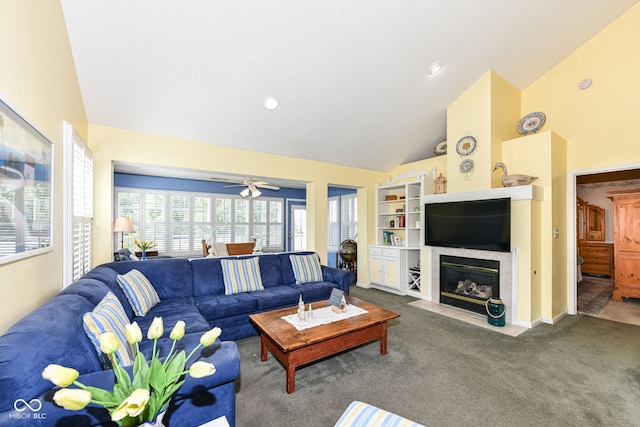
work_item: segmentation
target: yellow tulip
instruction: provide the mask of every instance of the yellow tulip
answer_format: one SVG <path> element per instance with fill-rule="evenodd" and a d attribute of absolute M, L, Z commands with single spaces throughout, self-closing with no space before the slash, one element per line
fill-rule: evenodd
<path fill-rule="evenodd" d="M 181 320 L 175 324 L 170 334 L 170 338 L 174 340 L 181 340 L 185 333 L 185 322 Z"/>
<path fill-rule="evenodd" d="M 148 339 L 156 339 L 161 338 L 164 332 L 163 326 L 162 317 L 155 317 L 148 331 L 147 335 Z"/>
<path fill-rule="evenodd" d="M 78 378 L 79 374 L 77 370 L 70 368 L 64 367 L 60 365 L 54 364 L 49 364 L 42 373 L 43 378 L 50 381 L 57 386 L 62 387 L 66 387 L 70 385 Z"/>
<path fill-rule="evenodd" d="M 191 366 L 189 370 L 189 375 L 194 378 L 200 378 L 212 375 L 216 372 L 216 368 L 213 364 L 201 361 L 195 361 Z"/>
<path fill-rule="evenodd" d="M 211 345 L 220 335 L 222 331 L 219 327 L 216 327 L 206 332 L 201 336 L 200 340 L 200 344 L 205 347 Z"/>
<path fill-rule="evenodd" d="M 141 342 L 142 338 L 142 332 L 139 326 L 135 320 L 134 322 L 125 326 L 125 333 L 127 340 L 130 344 L 135 344 Z"/>
<path fill-rule="evenodd" d="M 74 389 L 64 388 L 59 390 L 54 394 L 53 398 L 56 404 L 68 410 L 80 410 L 86 407 L 90 403 L 92 396 L 89 391 L 81 389 Z"/>
<path fill-rule="evenodd" d="M 135 417 L 142 413 L 149 399 L 150 394 L 148 390 L 144 389 L 136 389 L 111 413 L 113 421 L 118 421 L 128 416 L 131 417 Z"/>
<path fill-rule="evenodd" d="M 100 348 L 102 352 L 108 355 L 116 352 L 119 347 L 119 343 L 117 338 L 115 334 L 110 332 L 106 332 L 99 335 L 98 338 L 100 344 Z"/>

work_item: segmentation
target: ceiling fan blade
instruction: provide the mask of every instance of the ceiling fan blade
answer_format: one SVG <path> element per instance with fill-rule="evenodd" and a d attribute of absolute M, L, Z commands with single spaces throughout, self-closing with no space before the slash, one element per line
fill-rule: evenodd
<path fill-rule="evenodd" d="M 270 185 L 269 185 L 266 183 L 255 183 L 253 184 L 257 187 L 274 190 L 279 190 L 280 188 L 281 187 Z"/>

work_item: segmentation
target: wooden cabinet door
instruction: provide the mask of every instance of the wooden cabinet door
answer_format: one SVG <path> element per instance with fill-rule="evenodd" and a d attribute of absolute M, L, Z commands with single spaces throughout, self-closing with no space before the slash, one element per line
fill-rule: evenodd
<path fill-rule="evenodd" d="M 616 250 L 626 252 L 635 252 L 640 251 L 640 197 L 633 197 L 631 198 L 623 198 L 616 201 L 614 209 L 615 221 L 614 220 Z"/>

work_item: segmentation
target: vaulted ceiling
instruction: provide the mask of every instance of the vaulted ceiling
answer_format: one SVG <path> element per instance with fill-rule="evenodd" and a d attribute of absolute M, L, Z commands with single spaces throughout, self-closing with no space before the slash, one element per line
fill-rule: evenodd
<path fill-rule="evenodd" d="M 519 0 L 258 0 L 236 1 L 202 0 L 61 0 L 89 123 L 226 146 L 385 171 L 399 164 L 434 156 L 434 146 L 446 139 L 446 107 L 490 68 L 522 90 L 637 2 L 633 0 L 541 0 L 534 2 Z M 430 76 L 427 68 L 437 60 L 444 64 L 440 73 Z M 280 102 L 275 110 L 265 108 L 264 101 L 271 96 Z"/>

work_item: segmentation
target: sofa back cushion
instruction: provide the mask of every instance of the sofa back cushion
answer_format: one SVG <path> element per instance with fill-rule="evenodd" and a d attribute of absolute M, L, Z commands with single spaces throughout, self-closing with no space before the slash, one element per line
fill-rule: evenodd
<path fill-rule="evenodd" d="M 189 297 L 193 297 L 193 282 L 191 265 L 189 259 L 169 258 L 151 259 L 145 261 L 113 262 L 103 265 L 114 270 L 120 274 L 124 274 L 133 269 L 139 270 L 153 285 L 156 292 L 161 300 L 173 298 Z"/>
<path fill-rule="evenodd" d="M 109 289 L 118 299 L 122 305 L 128 318 L 131 319 L 135 316 L 132 309 L 124 292 L 117 282 L 117 277 L 119 273 L 113 269 L 107 266 L 108 264 L 99 266 L 91 270 L 82 277 L 77 283 L 85 280 L 86 279 L 91 280 L 91 279 L 99 281 L 106 285 Z M 95 305 L 100 302 L 106 293 L 100 292 L 99 298 L 95 303 Z M 76 284 L 74 283 L 67 289 L 71 288 Z M 123 262 L 124 265 L 127 262 Z"/>
<path fill-rule="evenodd" d="M 83 314 L 94 309 L 94 305 L 83 296 L 67 294 L 56 296 L 14 324 L 4 335 L 0 336 L 0 413 L 12 409 L 15 401 L 20 398 L 28 401 L 50 389 L 53 385 L 41 376 L 42 371 L 50 364 L 57 364 L 76 369 L 81 374 L 102 370 L 102 365 L 93 346 L 83 330 L 82 321 Z"/>
<path fill-rule="evenodd" d="M 224 282 L 221 263 L 220 264 L 221 258 L 198 258 L 191 261 L 193 275 L 194 289 L 194 297 L 221 295 L 225 294 Z"/>

